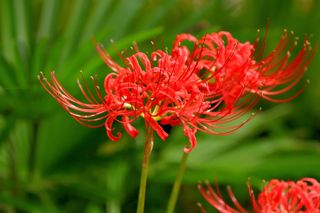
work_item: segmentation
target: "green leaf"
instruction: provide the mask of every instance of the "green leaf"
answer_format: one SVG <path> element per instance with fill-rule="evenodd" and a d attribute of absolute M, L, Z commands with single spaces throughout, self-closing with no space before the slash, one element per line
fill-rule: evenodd
<path fill-rule="evenodd" d="M 64 36 L 67 42 L 63 45 L 63 49 L 62 49 L 58 65 L 61 65 L 68 57 L 70 53 L 71 55 L 73 48 L 75 48 L 76 47 L 79 40 L 79 38 L 78 34 L 80 29 L 82 25 L 85 21 L 86 13 L 86 11 L 88 8 L 89 1 L 85 0 L 75 0 L 73 4 L 72 10 L 70 13 L 70 18 L 66 21 L 68 21 L 65 27 L 66 29 Z"/>
<path fill-rule="evenodd" d="M 14 68 L 7 63 L 2 57 L 0 54 L 0 96 L 2 92 L 3 93 L 10 93 L 13 89 L 17 89 L 17 87 L 15 83 L 15 72 Z M 1 107 L 2 103 L 1 105 L 0 103 L 0 109 Z"/>
<path fill-rule="evenodd" d="M 5 59 L 11 63 L 14 63 L 15 61 L 14 45 L 13 18 L 11 0 L 2 0 L 2 6 L 0 7 L 1 11 L 1 38 L 1 43 L 2 53 Z"/>
<path fill-rule="evenodd" d="M 9 135 L 11 131 L 14 126 L 15 122 L 15 119 L 13 117 L 9 117 L 5 120 L 2 120 L 5 118 L 1 117 L 0 118 L 0 145 L 7 140 Z"/>
<path fill-rule="evenodd" d="M 44 70 L 46 68 L 45 65 L 47 59 L 50 55 L 48 49 L 49 47 L 50 49 L 50 42 L 54 33 L 54 25 L 56 18 L 58 7 L 59 0 L 47 0 L 49 1 L 44 1 L 42 7 L 39 22 L 39 26 L 36 39 L 35 42 L 35 46 L 33 55 L 32 66 L 31 78 L 35 77 L 34 78 L 36 81 L 36 77 L 39 72 Z"/>
<path fill-rule="evenodd" d="M 103 18 L 108 14 L 108 10 L 111 5 L 112 1 L 110 0 L 98 0 L 91 11 L 90 12 L 88 19 L 82 33 L 81 38 L 79 43 L 81 44 L 85 42 L 89 38 L 94 35 L 102 31 L 108 30 L 106 31 L 110 32 L 108 26 L 104 24 L 104 20 Z"/>
<path fill-rule="evenodd" d="M 39 25 L 37 35 L 37 39 L 42 40 L 40 39 L 45 39 L 47 40 L 51 38 L 52 38 L 53 30 L 55 28 L 53 28 L 55 20 L 57 14 L 58 4 L 61 1 L 59 0 L 46 0 L 48 1 L 44 1 L 42 7 L 39 21 Z"/>
<path fill-rule="evenodd" d="M 28 20 L 29 17 L 26 9 L 28 1 L 20 0 L 14 0 L 13 2 L 15 26 L 16 38 L 16 45 L 17 51 L 16 55 L 17 59 L 21 65 L 21 67 L 19 67 L 20 71 L 19 75 L 17 75 L 17 79 L 18 79 L 22 88 L 26 88 L 30 79 L 30 60 L 29 60 L 31 52 L 30 51 L 30 44 Z"/>
<path fill-rule="evenodd" d="M 17 209 L 22 210 L 27 212 L 40 213 L 46 212 L 51 213 L 57 213 L 59 212 L 53 209 L 49 209 L 43 206 L 39 203 L 35 202 L 31 200 L 27 200 L 23 198 L 19 198 L 16 196 L 8 195 L 10 194 L 1 193 L 0 196 L 0 204 L 1 202 L 4 206 L 5 205 L 17 208 Z"/>
<path fill-rule="evenodd" d="M 108 15 L 107 19 L 105 23 L 106 26 L 112 26 L 111 30 L 112 32 L 112 39 L 117 39 L 129 32 L 131 27 L 130 24 L 135 24 L 130 22 L 131 19 L 136 16 L 140 16 L 139 10 L 145 5 L 146 0 L 135 1 L 119 0 L 116 5 Z"/>

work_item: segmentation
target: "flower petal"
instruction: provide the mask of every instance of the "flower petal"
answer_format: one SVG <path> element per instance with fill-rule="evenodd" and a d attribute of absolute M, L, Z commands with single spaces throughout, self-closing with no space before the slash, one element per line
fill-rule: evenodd
<path fill-rule="evenodd" d="M 129 135 L 134 138 L 139 134 L 139 132 L 136 128 L 131 125 L 129 120 L 128 116 L 123 116 L 123 122 L 124 122 L 123 124 L 124 128 Z"/>
<path fill-rule="evenodd" d="M 121 132 L 117 132 L 117 136 L 116 136 L 111 132 L 115 129 L 112 126 L 114 121 L 116 117 L 112 116 L 110 116 L 106 119 L 105 124 L 106 132 L 109 138 L 113 141 L 117 141 L 122 137 L 122 133 Z"/>
<path fill-rule="evenodd" d="M 144 116 L 146 121 L 157 133 L 160 138 L 164 141 L 165 141 L 168 136 L 168 135 L 163 129 L 149 114 L 145 114 Z"/>

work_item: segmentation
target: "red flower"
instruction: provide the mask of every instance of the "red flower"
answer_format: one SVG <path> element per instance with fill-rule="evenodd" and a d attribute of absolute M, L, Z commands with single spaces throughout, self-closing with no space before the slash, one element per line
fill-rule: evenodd
<path fill-rule="evenodd" d="M 193 51 L 179 43 L 186 40 L 197 43 L 197 39 L 188 34 L 182 34 L 177 36 L 170 54 L 161 50 L 156 50 L 149 55 L 139 51 L 130 56 L 121 56 L 125 65 L 120 67 L 100 45 L 96 44 L 96 48 L 105 63 L 113 72 L 107 75 L 104 80 L 103 92 L 93 77 L 92 79 L 96 95 L 92 93 L 84 79 L 84 84 L 78 83 L 81 92 L 86 102 L 82 102 L 67 92 L 57 79 L 53 71 L 51 75 L 51 81 L 47 80 L 43 74 L 38 77 L 42 85 L 62 106 L 69 113 L 80 123 L 89 127 L 96 127 L 105 126 L 107 134 L 111 140 L 115 141 L 121 138 L 121 133 L 113 134 L 113 123 L 116 121 L 122 124 L 127 133 L 133 137 L 137 136 L 138 131 L 131 123 L 139 117 L 143 117 L 148 125 L 152 127 L 163 141 L 167 138 L 167 134 L 158 122 L 162 124 L 183 125 L 184 133 L 189 139 L 190 147 L 185 149 L 186 153 L 190 151 L 197 145 L 195 135 L 198 130 L 213 134 L 227 134 L 237 129 L 244 124 L 245 120 L 234 126 L 225 125 L 231 121 L 239 118 L 250 108 L 254 107 L 254 102 L 248 102 L 232 107 L 226 107 L 220 93 L 216 88 L 209 86 L 211 78 L 207 78 L 209 72 L 202 61 L 203 45 L 195 44 Z M 237 63 L 238 58 L 233 58 L 233 63 Z"/>
<path fill-rule="evenodd" d="M 293 33 L 285 30 L 276 48 L 268 55 L 264 56 L 266 41 L 267 29 L 264 38 L 260 45 L 258 37 L 253 45 L 248 42 L 241 43 L 237 40 L 228 32 L 223 32 L 208 34 L 196 42 L 204 47 L 201 51 L 201 63 L 204 68 L 211 72 L 210 78 L 214 80 L 208 85 L 221 93 L 226 104 L 231 107 L 237 102 L 240 97 L 247 94 L 256 94 L 261 97 L 270 101 L 277 102 L 287 102 L 299 95 L 303 91 L 301 89 L 293 95 L 287 98 L 279 99 L 272 97 L 286 92 L 294 87 L 302 78 L 315 53 L 306 37 L 303 42 L 303 46 L 298 52 L 295 57 L 290 60 L 291 54 L 296 51 L 295 49 L 298 43 L 298 38 L 293 36 Z"/>
<path fill-rule="evenodd" d="M 255 62 L 253 58 L 254 46 L 248 42 L 241 43 L 228 32 L 221 32 L 204 35 L 198 42 L 203 44 L 204 48 L 202 56 L 202 62 L 205 68 L 210 71 L 211 77 L 215 80 L 210 83 L 210 87 L 220 92 L 226 104 L 231 108 L 243 95 L 244 97 L 247 88 L 246 84 L 250 84 L 250 81 L 256 81 L 247 76 L 251 76 L 251 67 Z"/>
<path fill-rule="evenodd" d="M 254 212 L 257 213 L 320 213 L 320 183 L 316 180 L 312 178 L 304 178 L 296 182 L 290 181 L 280 181 L 276 179 L 271 180 L 263 189 L 261 193 L 258 196 L 258 200 L 255 199 L 250 183 L 248 183 L 248 188 Z M 216 187 L 216 193 L 212 188 L 207 182 L 206 189 L 200 184 L 198 186 L 203 197 L 214 207 L 220 212 L 225 213 L 248 213 L 249 211 L 245 210 L 238 202 L 233 193 L 230 187 L 228 187 L 228 193 L 235 207 L 229 206 L 223 199 L 218 187 Z M 205 212 L 204 208 L 200 206 L 202 212 Z"/>
<path fill-rule="evenodd" d="M 211 134 L 228 134 L 241 127 L 249 119 L 243 119 L 237 124 L 231 127 L 230 122 L 243 116 L 247 111 L 255 106 L 260 96 L 271 101 L 287 101 L 299 94 L 301 90 L 294 96 L 281 100 L 277 100 L 271 97 L 285 92 L 297 84 L 314 55 L 307 40 L 304 41 L 304 47 L 293 60 L 289 61 L 289 53 L 285 54 L 287 50 L 292 51 L 296 41 L 291 45 L 291 36 L 285 32 L 276 49 L 268 56 L 263 58 L 264 40 L 261 48 L 257 49 L 258 41 L 253 46 L 248 42 L 242 43 L 235 39 L 227 32 L 220 32 L 206 35 L 199 40 L 189 34 L 178 35 L 174 41 L 171 53 L 157 49 L 148 55 L 138 50 L 130 56 L 119 55 L 126 66 L 119 66 L 101 46 L 96 44 L 96 48 L 105 63 L 113 72 L 105 76 L 103 91 L 101 91 L 95 79 L 92 79 L 96 95 L 92 93 L 84 79 L 84 84 L 78 83 L 81 92 L 86 102 L 81 101 L 75 98 L 64 89 L 52 72 L 50 82 L 42 74 L 38 77 L 43 87 L 80 123 L 89 127 L 96 127 L 105 126 L 107 134 L 111 140 L 115 141 L 121 138 L 121 132 L 113 135 L 113 123 L 116 121 L 122 124 L 127 133 L 133 137 L 137 136 L 139 132 L 131 123 L 139 117 L 143 117 L 148 125 L 152 127 L 162 140 L 166 139 L 168 135 L 159 124 L 182 125 L 184 129 L 184 134 L 189 138 L 190 146 L 184 150 L 188 152 L 196 146 L 195 134 L 198 130 Z M 191 42 L 195 45 L 191 52 L 187 46 L 180 44 L 185 41 Z"/>

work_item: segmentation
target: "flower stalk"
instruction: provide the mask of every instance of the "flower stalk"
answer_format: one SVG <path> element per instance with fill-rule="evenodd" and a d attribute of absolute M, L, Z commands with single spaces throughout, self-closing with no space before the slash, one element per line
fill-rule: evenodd
<path fill-rule="evenodd" d="M 142 163 L 142 168 L 140 182 L 139 195 L 138 200 L 137 213 L 142 213 L 144 212 L 145 198 L 147 182 L 148 171 L 148 167 L 149 161 L 153 146 L 153 131 L 152 127 L 148 124 L 146 122 L 146 138 L 144 148 L 144 155 Z"/>
<path fill-rule="evenodd" d="M 175 208 L 180 189 L 183 176 L 186 166 L 186 164 L 189 153 L 185 152 L 184 151 L 182 158 L 180 162 L 178 173 L 175 180 L 169 200 L 167 208 L 167 213 L 173 213 Z"/>

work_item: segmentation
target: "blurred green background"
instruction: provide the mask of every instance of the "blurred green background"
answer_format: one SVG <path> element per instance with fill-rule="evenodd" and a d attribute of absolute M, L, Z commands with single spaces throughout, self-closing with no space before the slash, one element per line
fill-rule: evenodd
<path fill-rule="evenodd" d="M 48 73 L 53 70 L 66 88 L 75 96 L 80 95 L 76 83 L 81 69 L 86 77 L 96 73 L 100 80 L 110 71 L 103 63 L 93 46 L 92 35 L 108 49 L 111 47 L 110 39 L 114 40 L 116 48 L 120 50 L 130 47 L 135 40 L 142 48 L 148 48 L 149 41 L 156 39 L 159 44 L 169 47 L 176 34 L 186 32 L 199 36 L 213 31 L 228 30 L 241 41 L 254 41 L 257 29 L 264 30 L 269 17 L 270 21 L 267 49 L 272 49 L 279 39 L 284 28 L 295 31 L 302 41 L 304 35 L 313 34 L 313 45 L 319 40 L 320 2 L 315 0 L 270 1 L 254 0 L 165 0 L 161 1 L 141 0 L 1 0 L 0 7 L 0 158 L 0 212 L 43 212 L 100 213 L 135 212 L 137 200 L 144 136 L 142 120 L 135 123 L 142 132 L 135 140 L 126 135 L 117 144 L 108 140 L 104 128 L 89 129 L 77 123 L 46 93 L 37 80 L 37 74 L 41 71 Z M 319 57 L 317 53 L 304 79 L 310 81 L 303 94 L 290 103 L 278 104 L 260 102 L 263 111 L 235 134 L 228 136 L 217 136 L 198 134 L 198 146 L 189 156 L 187 170 L 183 180 L 182 192 L 175 212 L 199 212 L 196 203 L 201 202 L 210 212 L 214 212 L 201 197 L 195 185 L 200 181 L 208 180 L 212 182 L 217 179 L 224 194 L 226 185 L 231 185 L 240 202 L 246 204 L 251 203 L 245 186 L 249 176 L 254 187 L 258 192 L 262 180 L 276 178 L 296 180 L 306 176 L 320 178 L 320 86 Z M 184 146 L 187 140 L 179 127 L 174 127 L 166 143 L 157 138 L 151 160 L 146 202 L 146 212 L 164 212 Z"/>

